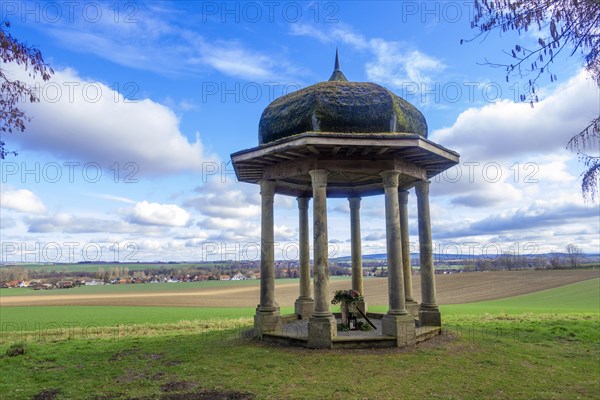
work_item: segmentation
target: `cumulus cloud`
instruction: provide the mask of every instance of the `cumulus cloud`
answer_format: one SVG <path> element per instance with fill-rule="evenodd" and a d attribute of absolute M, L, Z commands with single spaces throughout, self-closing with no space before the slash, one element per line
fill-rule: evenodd
<path fill-rule="evenodd" d="M 438 73 L 445 69 L 445 65 L 441 61 L 418 50 L 412 50 L 404 43 L 387 41 L 380 39 L 374 39 L 370 41 L 370 47 L 376 58 L 375 60 L 366 64 L 366 71 L 369 79 L 395 88 L 402 88 L 409 82 L 424 84 L 431 82 L 431 75 Z"/>
<path fill-rule="evenodd" d="M 541 228 L 552 227 L 556 229 L 562 225 L 577 224 L 585 224 L 598 219 L 598 207 L 587 207 L 581 204 L 561 202 L 543 201 L 536 201 L 527 206 L 504 210 L 473 221 L 464 220 L 459 224 L 448 224 L 444 227 L 440 226 L 436 230 L 435 238 L 456 238 L 480 235 L 490 235 L 527 230 L 534 232 Z"/>
<path fill-rule="evenodd" d="M 253 221 L 246 219 L 232 218 L 207 217 L 197 223 L 197 226 L 205 230 L 209 231 L 208 240 L 230 240 L 237 241 L 252 240 L 254 241 L 260 239 L 260 227 Z"/>
<path fill-rule="evenodd" d="M 198 133 L 192 142 L 180 131 L 178 118 L 172 110 L 149 99 L 129 100 L 105 84 L 80 77 L 76 72 L 70 69 L 56 71 L 50 82 L 36 83 L 41 102 L 23 105 L 31 119 L 26 134 L 14 136 L 26 149 L 44 151 L 58 157 L 99 163 L 106 168 L 117 163 L 122 166 L 131 165 L 136 171 L 136 175 L 153 175 L 175 173 L 186 171 L 202 171 L 202 163 L 214 161 L 216 156 L 207 155 Z M 25 71 L 13 65 L 9 65 L 6 70 L 10 77 L 34 84 Z"/>
<path fill-rule="evenodd" d="M 31 214 L 43 214 L 46 210 L 46 208 L 42 201 L 32 192 L 26 189 L 21 189 L 17 190 L 8 190 L 0 192 L 0 207 L 3 208 Z"/>
<path fill-rule="evenodd" d="M 16 225 L 16 223 L 14 219 L 9 217 L 5 217 L 3 216 L 1 217 L 0 218 L 0 230 L 14 228 Z"/>
<path fill-rule="evenodd" d="M 129 221 L 136 224 L 147 225 L 170 226 L 176 227 L 185 226 L 189 220 L 190 215 L 187 211 L 176 205 L 172 204 L 151 203 L 147 201 L 137 202 L 129 216 Z"/>
<path fill-rule="evenodd" d="M 530 153 L 543 153 L 564 149 L 569 138 L 576 134 L 594 118 L 598 116 L 598 109 L 600 102 L 600 95 L 598 88 L 585 71 L 581 72 L 558 87 L 553 92 L 543 96 L 533 109 L 527 104 L 504 100 L 481 107 L 470 108 L 460 114 L 452 126 L 434 131 L 431 135 L 431 139 L 459 152 L 463 158 L 474 159 L 503 159 L 509 157 L 515 157 Z"/>
<path fill-rule="evenodd" d="M 363 237 L 363 240 L 368 241 L 376 241 L 381 240 L 386 238 L 386 234 L 385 231 L 374 231 L 376 232 L 372 232 Z"/>
<path fill-rule="evenodd" d="M 197 188 L 196 191 L 199 195 L 189 199 L 185 202 L 185 206 L 193 208 L 205 215 L 213 217 L 224 218 L 240 218 L 256 216 L 260 214 L 259 194 L 255 193 L 248 193 L 238 189 L 231 188 L 227 185 L 221 186 L 214 184 Z"/>
<path fill-rule="evenodd" d="M 298 232 L 296 229 L 292 229 L 284 225 L 274 225 L 274 235 L 276 241 L 298 241 Z"/>

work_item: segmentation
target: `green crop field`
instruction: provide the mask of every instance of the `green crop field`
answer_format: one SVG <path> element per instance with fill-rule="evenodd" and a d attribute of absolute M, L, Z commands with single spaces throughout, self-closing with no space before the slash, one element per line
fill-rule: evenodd
<path fill-rule="evenodd" d="M 596 399 L 600 383 L 600 279 L 596 278 L 548 290 L 498 300 L 443 306 L 444 335 L 409 349 L 353 350 L 308 350 L 264 345 L 244 337 L 244 328 L 251 325 L 253 308 L 133 307 L 56 306 L 0 307 L 2 326 L 0 351 L 0 391 L 3 399 L 53 398 L 58 399 L 195 399 L 207 398 L 268 399 L 418 399 L 433 398 L 456 399 Z M 372 311 L 386 311 L 384 306 L 372 306 Z"/>
<path fill-rule="evenodd" d="M 255 309 L 249 308 L 204 308 L 182 307 L 142 307 L 120 306 L 31 306 L 27 307 L 9 307 L 0 309 L 2 333 L 19 330 L 45 330 L 52 327 L 68 327 L 72 326 L 91 327 L 113 326 L 118 325 L 176 323 L 182 321 L 241 318 L 252 318 Z"/>

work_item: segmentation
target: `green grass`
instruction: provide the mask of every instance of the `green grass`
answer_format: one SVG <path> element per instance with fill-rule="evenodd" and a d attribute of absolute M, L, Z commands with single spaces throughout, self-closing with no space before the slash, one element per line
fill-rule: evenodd
<path fill-rule="evenodd" d="M 505 313 L 510 314 L 525 313 L 600 313 L 600 278 L 595 278 L 552 289 L 502 299 L 464 304 L 443 306 L 442 310 L 445 315 L 462 314 Z"/>
<path fill-rule="evenodd" d="M 542 314 L 600 313 L 600 278 L 595 278 L 560 287 L 502 299 L 461 304 L 441 305 L 440 308 L 443 316 L 462 315 L 507 314 L 537 313 Z M 378 312 L 387 312 L 387 306 L 369 306 L 369 311 Z"/>
<path fill-rule="evenodd" d="M 221 318 L 227 319 L 234 318 L 249 318 L 253 316 L 255 311 L 253 308 L 205 308 L 183 307 L 144 307 L 122 306 L 28 306 L 24 307 L 5 307 L 0 309 L 2 332 L 17 330 L 32 330 L 47 329 L 53 326 L 104 326 L 117 325 L 175 323 L 180 321 L 207 320 Z"/>
<path fill-rule="evenodd" d="M 386 399 L 395 398 L 420 399 L 440 398 L 449 399 L 559 399 L 572 398 L 593 399 L 597 395 L 599 367 L 598 347 L 588 343 L 553 341 L 530 343 L 503 338 L 443 340 L 408 350 L 362 351 L 325 351 L 301 350 L 267 346 L 241 339 L 234 333 L 205 332 L 194 334 L 91 340 L 75 340 L 52 343 L 28 343 L 25 355 L 0 358 L 1 369 L 0 390 L 3 399 L 30 399 L 42 390 L 60 390 L 60 398 L 77 399 L 98 398 L 162 398 L 171 384 L 189 399 L 201 388 L 215 390 L 233 390 L 253 393 L 258 399 Z M 0 346 L 3 353 L 9 346 Z"/>
<path fill-rule="evenodd" d="M 388 399 L 392 398 L 415 399 L 437 398 L 450 399 L 595 399 L 600 388 L 600 353 L 599 278 L 562 287 L 521 296 L 485 302 L 442 306 L 446 334 L 411 349 L 341 351 L 293 349 L 265 345 L 242 338 L 242 328 L 250 326 L 253 308 L 213 309 L 137 307 L 16 307 L 0 308 L 2 323 L 61 322 L 75 321 L 95 323 L 98 328 L 91 334 L 75 330 L 73 335 L 54 337 L 45 331 L 29 337 L 24 330 L 2 331 L 5 340 L 0 342 L 0 355 L 23 347 L 25 355 L 0 357 L 0 391 L 3 399 L 30 399 L 44 390 L 57 390 L 57 398 L 80 399 L 94 398 L 159 399 L 175 393 L 188 398 L 198 398 L 200 390 L 232 390 L 250 393 L 258 399 Z M 369 307 L 374 310 L 386 311 L 386 307 Z"/>

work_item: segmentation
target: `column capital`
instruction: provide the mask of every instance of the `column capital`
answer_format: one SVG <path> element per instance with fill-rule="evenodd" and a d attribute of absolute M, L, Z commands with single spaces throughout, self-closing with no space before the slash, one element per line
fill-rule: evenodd
<path fill-rule="evenodd" d="M 379 174 L 382 178 L 384 187 L 387 188 L 397 188 L 399 183 L 398 184 L 398 180 L 400 173 L 400 172 L 396 170 L 387 170 L 389 171 L 384 171 Z"/>
<path fill-rule="evenodd" d="M 272 180 L 261 180 L 259 181 L 260 187 L 260 194 L 263 195 L 274 195 L 276 182 Z"/>
<path fill-rule="evenodd" d="M 407 190 L 400 190 L 398 194 L 400 204 L 404 205 L 408 204 L 408 199 L 409 191 Z"/>
<path fill-rule="evenodd" d="M 308 209 L 309 205 L 310 198 L 306 197 L 298 197 L 297 200 L 299 209 Z"/>
<path fill-rule="evenodd" d="M 415 184 L 415 191 L 418 197 L 419 196 L 424 195 L 428 195 L 429 193 L 429 188 L 431 181 L 427 180 L 428 181 L 420 181 Z"/>
<path fill-rule="evenodd" d="M 362 198 L 360 197 L 350 197 L 348 198 L 350 209 L 359 209 Z"/>
<path fill-rule="evenodd" d="M 326 187 L 327 185 L 327 180 L 329 171 L 320 169 L 318 170 L 313 170 L 309 171 L 312 180 L 312 184 L 313 188 L 316 187 Z"/>

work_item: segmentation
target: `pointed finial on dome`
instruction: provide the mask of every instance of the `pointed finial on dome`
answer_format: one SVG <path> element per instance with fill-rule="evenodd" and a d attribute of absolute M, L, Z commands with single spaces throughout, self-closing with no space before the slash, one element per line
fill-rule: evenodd
<path fill-rule="evenodd" d="M 335 63 L 334 67 L 334 71 L 341 71 L 340 69 L 339 58 L 339 54 L 337 46 L 336 48 Z"/>
<path fill-rule="evenodd" d="M 329 81 L 348 81 L 344 74 L 343 73 L 340 68 L 339 58 L 339 54 L 336 46 L 336 52 L 335 59 L 334 70 L 330 78 L 329 77 Z"/>

